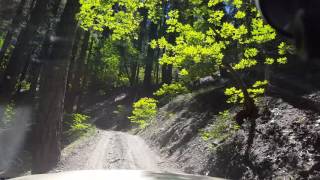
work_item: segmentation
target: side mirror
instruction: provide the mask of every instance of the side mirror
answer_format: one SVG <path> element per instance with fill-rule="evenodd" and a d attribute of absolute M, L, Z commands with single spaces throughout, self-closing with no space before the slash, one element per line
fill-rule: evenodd
<path fill-rule="evenodd" d="M 286 36 L 286 37 L 293 38 L 294 34 L 293 24 L 296 14 L 299 10 L 301 8 L 299 5 L 299 0 L 255 0 L 257 8 L 261 12 L 264 19 L 274 28 L 280 33 Z"/>
<path fill-rule="evenodd" d="M 305 59 L 320 59 L 320 22 L 320 0 L 255 0 L 257 8 L 261 12 L 264 19 L 274 28 L 281 34 L 295 41 L 297 49 L 304 60 Z"/>

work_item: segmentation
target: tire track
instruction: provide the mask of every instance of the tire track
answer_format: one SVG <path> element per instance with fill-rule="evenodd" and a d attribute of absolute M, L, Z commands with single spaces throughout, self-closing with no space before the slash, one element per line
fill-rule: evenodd
<path fill-rule="evenodd" d="M 174 163 L 171 163 L 161 158 L 160 155 L 153 151 L 145 142 L 141 137 L 128 134 L 123 132 L 109 131 L 98 130 L 97 134 L 93 137 L 87 139 L 72 148 L 71 152 L 67 153 L 63 153 L 64 156 L 55 171 L 85 170 L 100 169 L 126 169 L 145 170 L 159 172 L 179 172 Z"/>

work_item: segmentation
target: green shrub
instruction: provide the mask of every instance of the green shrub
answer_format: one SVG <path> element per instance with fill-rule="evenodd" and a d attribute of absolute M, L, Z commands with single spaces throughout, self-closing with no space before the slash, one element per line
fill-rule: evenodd
<path fill-rule="evenodd" d="M 4 58 L 0 63 L 0 71 L 1 71 L 3 72 L 6 68 L 7 62 L 8 64 L 8 59 L 10 56 L 10 52 L 12 52 L 12 51 L 15 47 L 14 45 L 10 45 L 6 52 L 5 53 Z M 2 47 L 1 45 L 0 48 Z"/>
<path fill-rule="evenodd" d="M 4 40 L 2 36 L 1 35 L 0 33 L 0 48 L 3 46 Z"/>
<path fill-rule="evenodd" d="M 114 86 L 117 87 L 125 87 L 130 85 L 130 83 L 129 78 L 123 75 L 120 75 L 115 82 Z"/>
<path fill-rule="evenodd" d="M 4 115 L 0 122 L 0 127 L 4 127 L 5 128 L 10 127 L 13 122 L 15 114 L 15 109 L 14 111 L 15 105 L 14 101 L 12 101 L 6 105 L 4 111 Z"/>
<path fill-rule="evenodd" d="M 31 84 L 32 83 L 30 83 L 25 80 L 22 81 L 16 84 L 16 89 L 21 88 L 19 89 L 21 92 L 30 90 Z"/>
<path fill-rule="evenodd" d="M 202 138 L 206 141 L 213 139 L 221 141 L 226 139 L 229 137 L 240 128 L 233 119 L 229 112 L 230 111 L 225 110 L 227 111 L 220 112 L 216 120 L 210 127 L 208 130 L 204 130 L 201 134 Z"/>
<path fill-rule="evenodd" d="M 88 121 L 90 117 L 82 114 L 74 113 L 76 114 L 72 114 L 72 122 L 68 131 L 69 134 L 72 135 L 78 136 L 82 135 L 88 131 L 88 130 L 92 128 L 92 125 L 88 123 Z"/>
<path fill-rule="evenodd" d="M 227 101 L 227 103 L 230 103 L 235 104 L 240 103 L 240 104 L 244 103 L 244 96 L 242 91 L 241 90 L 234 87 L 230 87 L 232 88 L 227 88 L 225 91 L 225 95 L 229 97 Z M 264 80 L 266 81 L 256 81 L 255 84 L 252 85 L 252 87 L 248 89 L 248 92 L 251 98 L 253 98 L 256 102 L 257 100 L 257 98 L 265 93 L 265 87 L 267 86 L 268 82 L 268 81 Z"/>
<path fill-rule="evenodd" d="M 152 119 L 156 116 L 157 112 L 157 100 L 156 100 L 152 98 L 141 98 L 141 99 L 133 104 L 133 109 L 132 116 L 129 117 L 132 123 L 136 124 L 140 127 L 139 128 L 143 129 L 147 127 Z"/>
<path fill-rule="evenodd" d="M 183 94 L 189 93 L 189 90 L 183 85 L 179 83 L 175 83 L 168 85 L 169 84 L 164 84 L 159 90 L 154 93 L 155 96 L 163 98 L 164 97 L 170 98 L 170 99 L 178 95 Z"/>

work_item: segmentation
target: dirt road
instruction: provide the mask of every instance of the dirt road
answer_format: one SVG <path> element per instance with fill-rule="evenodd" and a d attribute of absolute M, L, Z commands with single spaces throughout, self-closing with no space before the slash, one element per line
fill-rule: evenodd
<path fill-rule="evenodd" d="M 162 159 L 159 154 L 151 150 L 149 146 L 140 137 L 121 132 L 98 130 L 96 135 L 85 139 L 70 147 L 67 147 L 63 152 L 61 161 L 58 167 L 54 171 L 84 170 L 99 169 L 132 169 L 147 170 L 159 172 L 180 172 L 175 167 L 175 165 Z"/>

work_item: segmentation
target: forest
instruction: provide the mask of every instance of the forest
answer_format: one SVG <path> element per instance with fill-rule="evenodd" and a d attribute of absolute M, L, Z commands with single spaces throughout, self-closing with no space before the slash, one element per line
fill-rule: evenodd
<path fill-rule="evenodd" d="M 207 171 L 182 170 L 187 173 L 207 175 L 233 179 L 266 179 L 278 177 L 309 178 L 320 174 L 320 122 L 318 118 L 320 98 L 318 76 L 319 63 L 299 60 L 294 43 L 276 30 L 264 20 L 253 0 L 0 0 L 0 170 L 0 174 L 15 168 L 16 156 L 23 156 L 23 168 L 33 174 L 47 173 L 59 165 L 66 147 L 84 136 L 92 136 L 98 132 L 112 129 L 137 134 L 153 142 L 162 149 L 169 143 L 166 153 L 174 155 L 181 146 L 188 150 L 188 142 L 192 142 L 198 136 L 201 143 L 214 158 L 205 157 Z M 266 158 L 278 148 L 283 156 L 272 159 L 259 160 L 253 153 L 264 154 Z M 243 141 L 239 152 L 233 152 L 229 145 L 237 141 Z M 228 165 L 221 165 L 223 159 L 219 159 L 219 153 L 224 152 Z M 98 120 L 98 110 L 88 108 L 100 106 L 103 118 Z M 191 117 L 180 116 L 186 106 Z M 292 132 L 299 134 L 290 146 Z M 263 152 L 263 144 L 271 148 Z M 278 121 L 273 119 L 281 116 L 285 118 Z M 308 147 L 308 153 L 302 151 L 303 147 Z M 297 123 L 295 119 L 308 119 Z M 175 123 L 169 120 L 175 117 Z M 10 144 L 16 144 L 11 150 Z M 240 133 L 244 139 L 239 140 Z"/>

